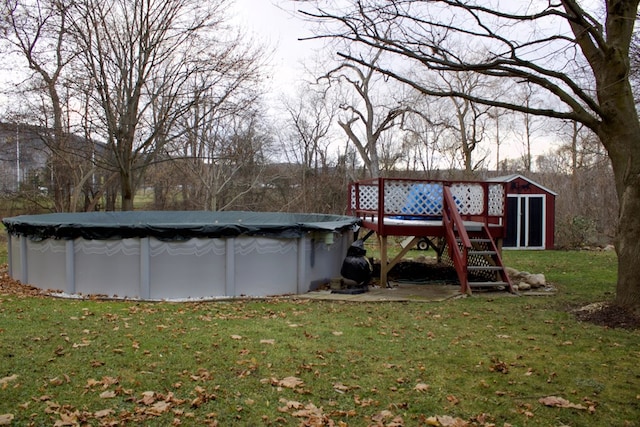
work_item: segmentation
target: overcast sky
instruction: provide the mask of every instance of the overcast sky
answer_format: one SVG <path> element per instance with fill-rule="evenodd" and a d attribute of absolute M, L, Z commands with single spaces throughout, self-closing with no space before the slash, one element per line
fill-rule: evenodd
<path fill-rule="evenodd" d="M 290 91 L 303 68 L 302 63 L 306 60 L 314 56 L 313 50 L 318 44 L 311 41 L 299 41 L 298 39 L 311 34 L 309 29 L 299 16 L 295 17 L 298 8 L 297 3 L 290 0 L 235 0 L 235 10 L 232 14 L 239 24 L 259 43 L 263 43 L 274 50 L 271 63 L 274 68 L 274 91 Z"/>

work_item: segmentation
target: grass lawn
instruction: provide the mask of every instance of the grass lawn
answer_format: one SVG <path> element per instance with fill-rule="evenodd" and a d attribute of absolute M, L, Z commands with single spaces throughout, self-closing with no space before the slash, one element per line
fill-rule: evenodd
<path fill-rule="evenodd" d="M 568 308 L 612 298 L 616 272 L 615 254 L 606 252 L 505 252 L 506 265 L 544 275 L 558 287 L 558 295 L 548 297 L 475 296 L 438 303 L 357 303 L 310 301 L 284 298 L 193 303 L 154 303 L 57 299 L 11 294 L 0 295 L 0 424 L 23 425 L 192 425 L 417 426 L 421 425 L 536 426 L 640 426 L 640 330 L 609 329 L 577 321 Z"/>

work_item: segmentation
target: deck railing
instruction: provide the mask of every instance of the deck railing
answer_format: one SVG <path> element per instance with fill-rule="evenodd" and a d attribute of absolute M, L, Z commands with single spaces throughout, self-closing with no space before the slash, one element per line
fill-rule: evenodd
<path fill-rule="evenodd" d="M 437 217 L 442 217 L 444 204 L 443 195 L 443 190 L 445 186 L 449 188 L 462 219 L 466 220 L 483 222 L 489 224 L 503 224 L 506 211 L 506 189 L 504 183 L 476 181 L 452 181 L 380 178 L 355 182 L 349 185 L 349 214 L 363 218 L 402 217 L 409 219 L 427 219 Z"/>

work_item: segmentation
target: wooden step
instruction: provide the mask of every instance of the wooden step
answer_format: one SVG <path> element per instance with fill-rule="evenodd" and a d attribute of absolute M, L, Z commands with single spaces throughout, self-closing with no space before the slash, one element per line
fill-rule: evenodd
<path fill-rule="evenodd" d="M 496 255 L 497 253 L 496 251 L 488 250 L 469 250 L 468 253 L 468 255 L 480 255 L 484 256 L 489 255 Z"/>
<path fill-rule="evenodd" d="M 502 271 L 504 267 L 500 266 L 467 266 L 467 270 L 470 271 Z"/>
<path fill-rule="evenodd" d="M 472 282 L 471 281 L 467 284 L 472 288 L 488 288 L 493 287 L 491 288 L 502 287 L 509 288 L 509 284 L 506 282 L 502 281 L 498 281 L 492 282 L 494 281 Z"/>
<path fill-rule="evenodd" d="M 470 241 L 473 243 L 489 243 L 493 240 L 486 238 L 470 238 Z"/>

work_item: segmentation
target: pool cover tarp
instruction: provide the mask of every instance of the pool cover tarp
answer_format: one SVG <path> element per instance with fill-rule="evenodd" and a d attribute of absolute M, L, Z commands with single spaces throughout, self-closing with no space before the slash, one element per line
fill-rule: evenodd
<path fill-rule="evenodd" d="M 306 214 L 263 212 L 246 212 L 230 211 L 226 212 L 194 211 L 130 211 L 120 212 L 59 213 L 36 215 L 25 215 L 7 218 L 1 220 L 11 235 L 22 235 L 34 240 L 55 239 L 73 239 L 78 238 L 103 240 L 142 237 L 154 237 L 160 240 L 185 240 L 198 237 L 207 238 L 233 237 L 242 235 L 289 238 L 297 238 L 309 232 L 340 232 L 358 225 L 360 220 L 354 217 L 323 214 Z"/>

